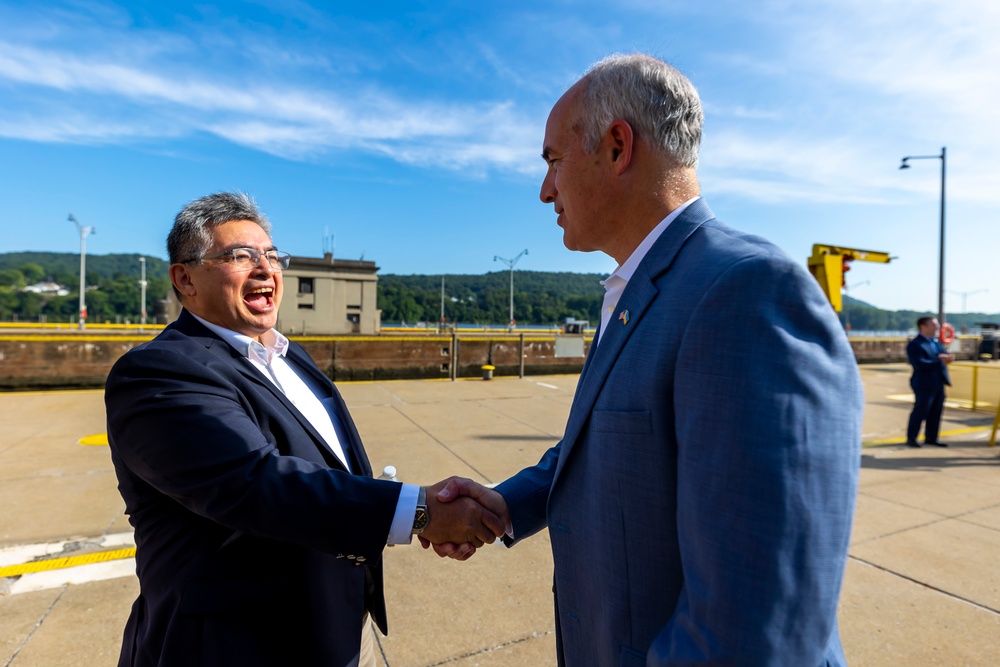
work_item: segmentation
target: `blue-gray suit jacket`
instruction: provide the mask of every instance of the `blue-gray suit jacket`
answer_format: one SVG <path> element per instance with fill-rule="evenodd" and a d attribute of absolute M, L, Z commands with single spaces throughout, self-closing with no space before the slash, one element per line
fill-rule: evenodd
<path fill-rule="evenodd" d="M 828 301 L 808 273 L 768 241 L 733 230 L 717 220 L 703 200 L 696 201 L 669 225 L 632 276 L 598 345 L 592 347 L 579 383 L 562 441 L 546 452 L 539 463 L 497 486 L 510 508 L 515 543 L 548 526 L 554 555 L 559 663 L 575 667 L 695 665 L 764 665 L 805 667 L 846 664 L 835 619 L 856 497 L 863 395 L 854 355 Z"/>

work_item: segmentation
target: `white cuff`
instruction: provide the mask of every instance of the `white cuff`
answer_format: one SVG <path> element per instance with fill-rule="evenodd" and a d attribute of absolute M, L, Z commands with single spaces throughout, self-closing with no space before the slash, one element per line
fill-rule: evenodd
<path fill-rule="evenodd" d="M 419 489 L 419 485 L 403 484 L 387 540 L 387 545 L 411 544 L 413 524 Z"/>

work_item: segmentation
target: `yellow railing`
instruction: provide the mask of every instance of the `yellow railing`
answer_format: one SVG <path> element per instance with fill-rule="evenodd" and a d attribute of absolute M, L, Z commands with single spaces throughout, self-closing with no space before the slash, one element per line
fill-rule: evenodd
<path fill-rule="evenodd" d="M 958 403 L 961 407 L 976 410 L 996 411 L 1000 401 L 1000 364 L 993 362 L 957 362 L 950 365 L 949 369 L 952 385 L 947 392 L 949 402 Z"/>
<path fill-rule="evenodd" d="M 8 329 L 29 330 L 43 329 L 48 330 L 79 330 L 78 323 L 54 322 L 38 323 L 40 322 L 23 321 L 25 322 L 0 322 L 0 330 Z M 144 325 L 136 323 L 125 324 L 121 323 L 94 323 L 88 322 L 84 330 L 110 330 L 133 331 L 161 331 L 166 325 L 150 323 Z"/>

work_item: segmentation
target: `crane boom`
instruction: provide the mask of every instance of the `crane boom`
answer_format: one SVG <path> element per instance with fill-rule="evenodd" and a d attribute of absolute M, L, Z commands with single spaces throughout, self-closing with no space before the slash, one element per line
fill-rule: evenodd
<path fill-rule="evenodd" d="M 835 311 L 840 312 L 842 308 L 842 299 L 841 290 L 845 283 L 845 273 L 850 270 L 850 261 L 863 261 L 881 263 L 889 263 L 892 258 L 887 252 L 859 249 L 823 244 L 813 244 L 812 255 L 808 260 L 808 268 L 811 274 L 816 278 L 829 300 Z"/>

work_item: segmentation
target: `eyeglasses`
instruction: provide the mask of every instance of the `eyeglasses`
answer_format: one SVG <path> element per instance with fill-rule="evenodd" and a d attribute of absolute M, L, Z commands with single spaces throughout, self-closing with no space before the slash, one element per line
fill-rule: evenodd
<path fill-rule="evenodd" d="M 232 262 L 238 268 L 242 270 L 249 270 L 259 265 L 261 258 L 264 258 L 273 270 L 280 270 L 287 269 L 290 263 L 291 256 L 287 253 L 271 250 L 261 252 L 253 248 L 239 247 L 211 256 L 186 260 L 180 263 L 200 262 L 206 260 L 221 259 L 228 262 Z"/>

